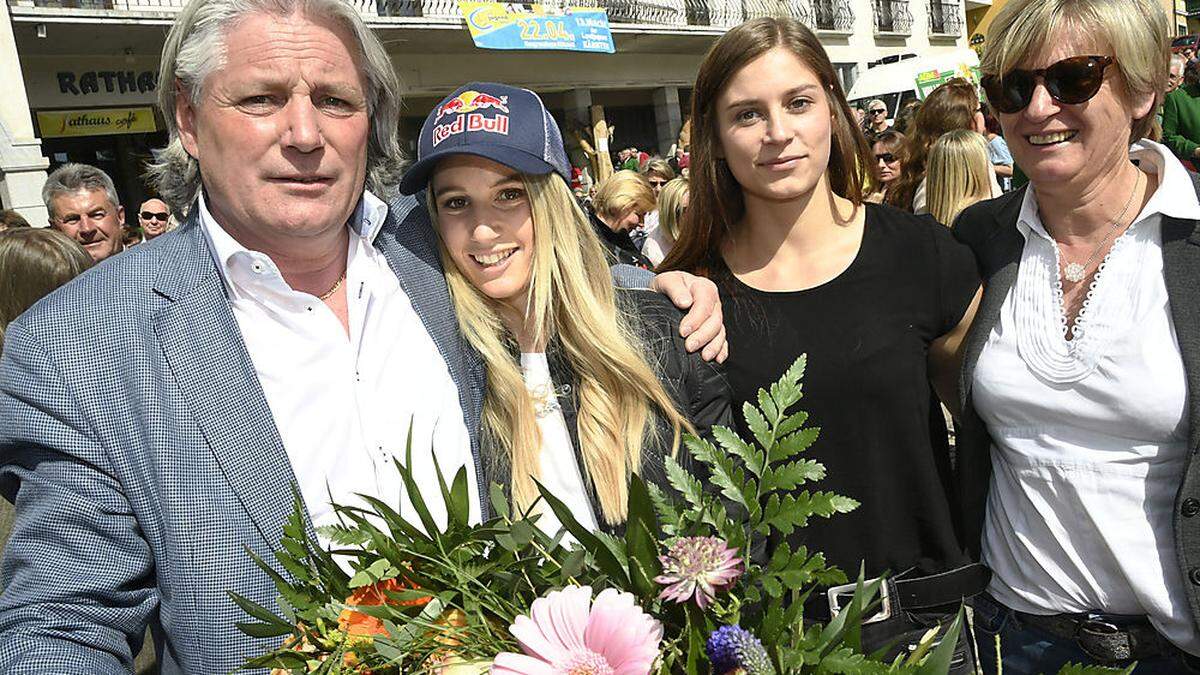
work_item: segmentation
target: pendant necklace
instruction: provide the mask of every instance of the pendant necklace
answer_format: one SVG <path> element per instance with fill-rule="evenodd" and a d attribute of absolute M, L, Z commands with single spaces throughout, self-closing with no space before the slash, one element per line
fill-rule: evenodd
<path fill-rule="evenodd" d="M 1133 189 L 1124 207 L 1112 223 L 1108 232 L 1096 247 L 1085 263 L 1067 262 L 1065 253 L 1056 239 L 1055 243 L 1059 248 L 1060 256 L 1065 263 L 1062 272 L 1064 278 L 1073 283 L 1081 282 L 1086 278 L 1088 269 L 1093 265 L 1106 244 L 1119 227 L 1132 203 L 1142 179 L 1142 172 L 1138 170 Z"/>

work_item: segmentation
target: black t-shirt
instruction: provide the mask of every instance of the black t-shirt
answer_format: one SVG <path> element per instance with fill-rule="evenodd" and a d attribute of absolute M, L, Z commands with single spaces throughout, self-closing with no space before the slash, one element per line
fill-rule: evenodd
<path fill-rule="evenodd" d="M 739 282 L 720 264 L 714 275 L 721 292 L 730 352 L 725 367 L 732 391 L 739 432 L 747 439 L 753 438 L 740 415 L 744 401 L 756 401 L 757 390 L 777 380 L 800 353 L 809 355 L 799 408 L 809 412 L 808 425 L 821 427 L 820 436 L 807 455 L 825 464 L 828 477 L 806 488 L 833 491 L 857 499 L 862 505 L 852 513 L 810 519 L 807 527 L 792 536 L 792 545 L 802 543 L 821 551 L 853 580 L 863 560 L 868 578 L 886 572 L 896 575 L 914 568 L 920 576 L 968 563 L 959 538 L 951 487 L 951 468 L 945 424 L 927 376 L 928 344 L 958 325 L 980 283 L 971 251 L 954 240 L 949 230 L 927 216 L 914 216 L 886 206 L 867 204 L 863 240 L 855 260 L 837 277 L 818 287 L 796 292 L 763 292 Z"/>

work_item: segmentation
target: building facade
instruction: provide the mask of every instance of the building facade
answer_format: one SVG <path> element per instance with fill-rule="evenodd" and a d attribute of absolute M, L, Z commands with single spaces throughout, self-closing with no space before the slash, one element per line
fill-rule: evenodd
<path fill-rule="evenodd" d="M 954 50 L 968 44 L 963 0 L 580 0 L 569 5 L 605 8 L 617 51 L 611 54 L 546 51 L 494 51 L 475 48 L 454 0 L 352 0 L 388 48 L 406 94 L 404 137 L 414 139 L 421 120 L 439 98 L 466 81 L 502 81 L 538 91 L 561 124 L 591 127 L 597 110 L 613 132 L 613 145 L 666 153 L 674 144 L 687 113 L 692 82 L 706 49 L 728 28 L 756 15 L 793 16 L 812 28 L 824 44 L 847 88 L 868 65 L 886 57 Z M 165 144 L 161 113 L 155 109 L 159 56 L 167 30 L 185 0 L 0 0 L 0 76 L 11 83 L 0 105 L 0 183 L 0 205 L 28 211 L 38 205 L 21 176 L 35 176 L 67 160 L 99 165 L 113 174 L 124 201 L 133 205 L 149 193 L 140 176 L 152 150 Z M 5 146 L 22 148 L 20 159 Z"/>

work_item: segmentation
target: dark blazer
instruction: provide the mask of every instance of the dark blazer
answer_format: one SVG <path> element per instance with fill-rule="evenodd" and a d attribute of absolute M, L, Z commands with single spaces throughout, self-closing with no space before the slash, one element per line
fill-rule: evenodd
<path fill-rule="evenodd" d="M 277 588 L 249 557 L 248 550 L 270 561 L 293 508 L 293 470 L 229 303 L 215 260 L 195 217 L 178 229 L 100 264 L 46 298 L 9 325 L 0 366 L 0 493 L 17 504 L 16 519 L 0 571 L 5 589 L 0 598 L 0 673 L 128 672 L 147 625 L 152 628 L 163 673 L 227 673 L 279 641 L 246 637 L 234 624 L 248 619 L 226 594 L 231 590 L 277 612 Z M 482 361 L 459 333 L 429 218 L 417 198 L 395 200 L 375 241 L 442 355 L 455 382 L 476 458 L 484 382 Z"/>
<path fill-rule="evenodd" d="M 991 440 L 986 427 L 973 407 L 971 391 L 974 370 L 981 352 L 999 318 L 1001 306 L 1016 280 L 1025 239 L 1016 227 L 1026 187 L 965 209 L 954 225 L 955 236 L 974 250 L 984 285 L 982 301 L 966 340 L 965 354 L 959 380 L 959 399 L 963 412 L 957 439 L 959 487 L 967 538 L 975 557 L 979 555 L 991 470 Z M 1180 481 L 1175 502 L 1174 528 L 1177 557 L 1194 620 L 1200 625 L 1200 461 L 1196 460 L 1200 445 L 1200 221 L 1182 220 L 1164 216 L 1162 222 L 1164 274 L 1172 316 L 1181 353 L 1189 392 L 1188 413 L 1190 462 Z M 1200 183 L 1195 175 L 1191 176 L 1200 194 Z"/>
<path fill-rule="evenodd" d="M 682 314 L 663 294 L 641 289 L 618 289 L 618 302 L 631 318 L 633 326 L 644 347 L 647 358 L 677 408 L 696 428 L 698 435 L 711 438 L 711 427 L 719 425 L 733 428 L 731 396 L 723 371 L 718 364 L 705 362 L 698 353 L 688 354 L 678 330 Z M 562 352 L 552 344 L 546 351 L 551 373 L 579 467 L 583 468 L 577 424 L 578 398 L 578 379 Z M 671 429 L 664 419 L 656 416 L 657 436 L 643 447 L 640 476 L 647 482 L 669 489 L 663 460 L 670 451 Z M 488 480 L 508 487 L 511 483 L 510 467 L 505 457 L 498 456 L 485 437 L 482 443 Z M 600 507 L 593 485 L 583 470 L 585 488 L 594 514 L 604 530 L 619 535 L 622 529 L 603 526 Z M 686 458 L 688 452 L 681 446 L 677 458 L 684 467 L 695 470 Z"/>

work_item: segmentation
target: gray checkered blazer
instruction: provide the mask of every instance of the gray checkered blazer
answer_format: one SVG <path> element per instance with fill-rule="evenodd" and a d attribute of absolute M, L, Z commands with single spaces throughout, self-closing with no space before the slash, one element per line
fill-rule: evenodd
<path fill-rule="evenodd" d="M 203 234 L 194 218 L 175 231 L 107 261 L 51 295 L 9 326 L 0 366 L 0 492 L 17 506 L 17 519 L 0 568 L 0 673 L 108 673 L 129 671 L 147 624 L 152 628 L 163 672 L 218 673 L 234 671 L 248 656 L 279 641 L 244 637 L 233 624 L 248 619 L 225 594 L 230 589 L 268 607 L 277 607 L 274 585 L 253 565 L 246 548 L 268 560 L 291 510 L 293 473 Z M 376 240 L 442 354 L 458 389 L 476 457 L 484 375 L 481 362 L 459 336 L 427 214 L 416 199 L 393 201 L 386 224 Z"/>

